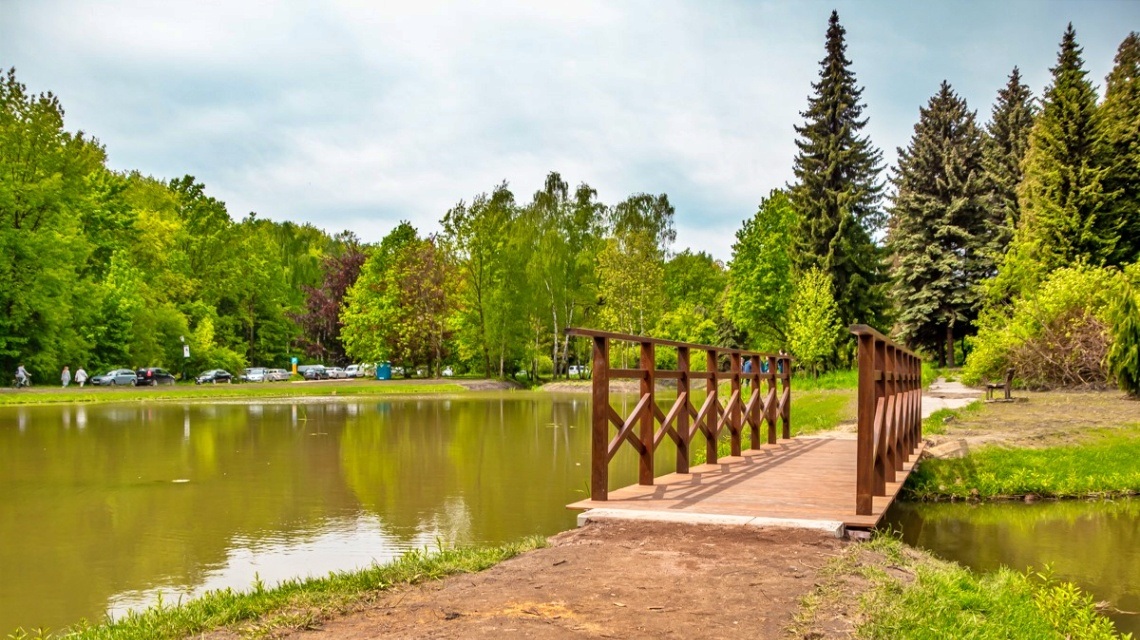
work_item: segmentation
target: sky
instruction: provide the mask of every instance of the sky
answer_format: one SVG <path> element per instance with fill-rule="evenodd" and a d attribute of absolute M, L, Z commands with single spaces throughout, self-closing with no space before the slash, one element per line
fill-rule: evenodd
<path fill-rule="evenodd" d="M 332 233 L 348 228 L 370 243 L 378 241 L 403 219 L 431 234 L 448 208 L 507 181 L 519 202 L 527 203 L 552 170 L 572 186 L 585 182 L 610 206 L 635 193 L 667 193 L 676 210 L 677 251 L 689 248 L 728 261 L 736 231 L 770 191 L 792 182 L 795 130 L 818 75 L 829 13 L 837 8 L 869 122 L 865 130 L 890 167 L 912 135 L 918 112 L 946 79 L 985 123 L 996 95 L 1016 65 L 1037 97 L 1047 84 L 1065 25 L 1072 21 L 1091 77 L 1101 92 L 1118 46 L 1131 30 L 1140 30 L 1140 0 L 957 2 L 594 2 L 325 2 L 0 0 L 0 68 L 13 67 L 30 92 L 55 92 L 66 110 L 66 128 L 86 131 L 106 146 L 109 167 L 167 179 L 192 174 L 238 219 L 253 211 L 260 218 L 311 223 Z"/>

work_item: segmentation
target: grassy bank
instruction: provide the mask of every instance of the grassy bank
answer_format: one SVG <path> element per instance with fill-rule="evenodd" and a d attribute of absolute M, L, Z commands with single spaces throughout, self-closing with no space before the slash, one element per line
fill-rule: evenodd
<path fill-rule="evenodd" d="M 462 385 L 429 381 L 419 382 L 357 380 L 341 382 L 239 384 L 207 385 L 179 385 L 152 387 L 132 387 L 38 388 L 0 393 L 0 406 L 12 405 L 162 401 L 230 400 L 285 398 L 459 393 L 467 390 Z"/>
<path fill-rule="evenodd" d="M 881 536 L 867 543 L 848 546 L 840 555 L 829 562 L 817 587 L 802 600 L 802 609 L 792 630 L 799 637 L 820 637 L 852 632 L 859 638 L 1118 638 L 1111 620 L 1097 613 L 1091 597 L 1070 584 L 1058 582 L 1043 574 L 1023 574 L 1005 569 L 979 576 L 956 564 L 942 561 L 925 552 L 908 547 L 888 536 Z M 837 622 L 849 628 L 836 629 Z"/>
<path fill-rule="evenodd" d="M 925 459 L 903 488 L 905 498 L 921 500 L 961 499 L 1006 499 L 1033 496 L 1048 498 L 1078 498 L 1132 495 L 1140 493 L 1140 470 L 1134 463 L 1140 456 L 1140 404 L 1116 392 L 1023 393 L 1025 402 L 985 404 L 977 402 L 958 410 L 939 410 L 924 421 L 924 435 L 943 440 L 966 440 L 971 453 L 960 459 Z"/>
<path fill-rule="evenodd" d="M 910 478 L 905 489 L 907 498 L 921 500 L 958 499 L 999 499 L 1018 498 L 1030 495 L 1048 498 L 1108 497 L 1140 494 L 1140 468 L 1135 464 L 1140 457 L 1140 428 L 1098 429 L 1084 433 L 1083 442 L 1061 446 L 1032 449 L 991 446 L 980 449 L 963 458 L 926 460 Z"/>
<path fill-rule="evenodd" d="M 273 587 L 256 584 L 250 591 L 240 592 L 229 589 L 209 592 L 201 597 L 181 604 L 160 603 L 144 611 L 130 613 L 118 620 L 95 624 L 81 624 L 65 632 L 68 638 L 91 640 L 113 639 L 117 640 L 181 638 L 224 627 L 236 628 L 242 636 L 265 637 L 283 630 L 311 628 L 327 618 L 347 612 L 395 586 L 413 584 L 457 574 L 481 571 L 519 554 L 546 545 L 543 538 L 534 537 L 496 547 L 443 549 L 435 552 L 420 551 L 408 553 L 392 563 L 352 572 L 335 573 L 327 577 L 287 581 Z M 28 640 L 49 638 L 49 630 L 20 631 L 8 636 L 14 640 Z"/>

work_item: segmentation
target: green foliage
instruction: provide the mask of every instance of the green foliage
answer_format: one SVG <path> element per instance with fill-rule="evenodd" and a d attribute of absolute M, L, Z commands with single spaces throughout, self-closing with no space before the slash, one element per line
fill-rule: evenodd
<path fill-rule="evenodd" d="M 756 214 L 747 220 L 737 232 L 729 271 L 726 305 L 728 315 L 735 325 L 749 332 L 750 347 L 762 350 L 777 350 L 787 343 L 787 314 L 794 288 L 793 269 L 796 231 L 798 219 L 786 191 L 774 190 L 761 202 Z"/>
<path fill-rule="evenodd" d="M 961 459 L 933 459 L 924 461 L 910 477 L 904 489 L 909 497 L 920 500 L 959 499 L 994 499 L 1019 497 L 1031 494 L 1043 497 L 1067 498 L 1133 495 L 1140 493 L 1140 471 L 1134 463 L 1140 453 L 1140 422 L 1131 427 L 1091 430 L 1085 433 L 1085 441 L 1076 445 L 1035 449 L 982 448 Z"/>
<path fill-rule="evenodd" d="M 871 236 L 882 227 L 883 214 L 879 207 L 882 191 L 879 175 L 881 168 L 881 154 L 861 132 L 867 123 L 861 100 L 862 89 L 857 86 L 851 63 L 846 57 L 845 31 L 832 11 L 826 37 L 826 54 L 820 65 L 819 82 L 813 83 L 803 126 L 796 126 L 798 149 L 794 164 L 795 182 L 790 196 L 799 221 L 798 238 L 801 245 L 797 254 L 801 272 L 815 265 L 830 276 L 835 286 L 839 320 L 844 324 L 863 323 L 882 326 L 887 307 L 882 289 L 885 278 L 879 250 Z"/>
<path fill-rule="evenodd" d="M 1140 262 L 1128 267 L 1125 272 L 1126 277 L 1111 303 L 1109 318 L 1111 323 L 1112 343 L 1105 360 L 1105 365 L 1121 389 L 1134 396 L 1140 395 Z"/>
<path fill-rule="evenodd" d="M 1082 384 L 1103 384 L 1107 382 L 1107 373 L 1102 362 L 1110 344 L 1109 325 L 1111 304 L 1123 284 L 1122 275 L 1114 269 L 1079 266 L 1057 270 L 1048 276 L 1036 291 L 1014 301 L 1007 313 L 991 312 L 983 317 L 962 377 L 967 384 L 975 384 L 984 378 L 995 380 L 1004 378 L 1006 368 L 1013 367 L 1019 380 L 1031 387 Z"/>
<path fill-rule="evenodd" d="M 1140 34 L 1132 31 L 1119 46 L 1114 67 L 1107 79 L 1105 99 L 1099 110 L 1101 128 L 1107 154 L 1102 163 L 1106 170 L 1103 182 L 1104 190 L 1108 198 L 1108 216 L 1123 224 L 1114 260 L 1117 264 L 1140 261 Z"/>
<path fill-rule="evenodd" d="M 902 338 L 911 346 L 919 346 L 939 354 L 939 364 L 954 366 L 954 337 L 969 333 L 976 312 L 978 284 L 993 268 L 984 244 L 994 231 L 987 225 L 989 188 L 982 170 L 983 136 L 965 102 L 944 81 L 938 92 L 921 111 L 909 147 L 900 151 L 898 170 L 893 180 L 896 188 L 891 214 L 889 244 L 893 257 L 894 298 Z"/>
<path fill-rule="evenodd" d="M 796 287 L 789 312 L 788 329 L 788 346 L 798 361 L 798 365 L 815 375 L 833 352 L 839 339 L 841 329 L 838 317 L 839 310 L 832 293 L 832 285 L 830 277 L 820 269 L 813 267 L 803 274 Z"/>
<path fill-rule="evenodd" d="M 1006 251 L 1021 218 L 1017 191 L 1023 176 L 1021 165 L 1029 145 L 1029 136 L 1036 113 L 1032 94 L 1028 86 L 1023 83 L 1019 69 L 1014 67 L 1006 86 L 1000 90 L 988 124 L 983 161 L 985 177 L 990 189 L 990 205 L 988 218 L 989 236 L 983 239 L 986 255 L 994 269 Z M 985 276 L 993 276 L 992 271 Z"/>
<path fill-rule="evenodd" d="M 599 285 L 599 296 L 602 301 L 599 317 L 602 327 L 629 334 L 646 335 L 657 323 L 664 301 L 663 277 L 664 273 L 661 254 L 654 237 L 645 231 L 628 231 L 608 239 L 597 259 L 597 277 Z"/>
<path fill-rule="evenodd" d="M 1121 221 L 1107 209 L 1103 183 L 1106 171 L 1101 167 L 1105 151 L 1099 124 L 1095 90 L 1087 75 L 1071 24 L 1063 37 L 1051 85 L 1046 89 L 1041 112 L 1030 133 L 1030 144 L 1023 163 L 1024 177 L 1020 188 L 1021 215 L 1020 224 L 998 279 L 991 287 L 991 297 L 1000 300 L 1029 291 L 1052 270 L 1081 261 L 1094 265 L 1112 264 L 1121 230 Z"/>

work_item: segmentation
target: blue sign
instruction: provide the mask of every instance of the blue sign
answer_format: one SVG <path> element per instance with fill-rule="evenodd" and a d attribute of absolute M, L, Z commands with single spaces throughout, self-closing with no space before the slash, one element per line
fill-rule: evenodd
<path fill-rule="evenodd" d="M 298 364 L 298 358 L 296 357 L 292 357 L 291 360 L 291 364 L 295 365 Z"/>

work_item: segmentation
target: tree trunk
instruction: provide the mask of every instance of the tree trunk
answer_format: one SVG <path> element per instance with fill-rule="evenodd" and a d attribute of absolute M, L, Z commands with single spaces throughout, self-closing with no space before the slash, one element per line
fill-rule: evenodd
<path fill-rule="evenodd" d="M 946 343 L 946 358 L 947 366 L 951 367 L 955 367 L 955 346 L 953 321 L 947 324 Z"/>

